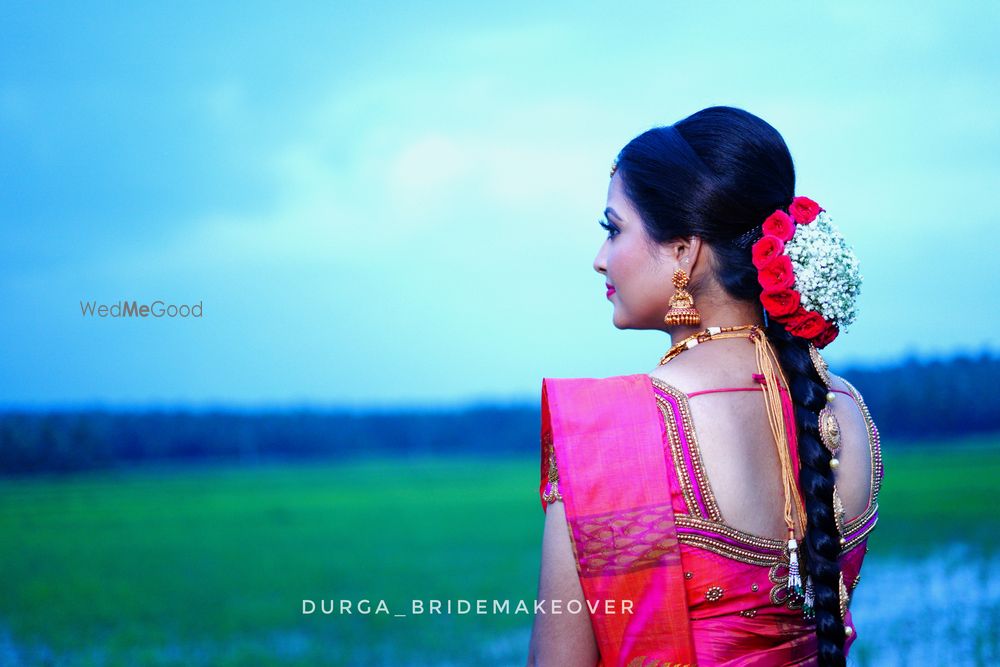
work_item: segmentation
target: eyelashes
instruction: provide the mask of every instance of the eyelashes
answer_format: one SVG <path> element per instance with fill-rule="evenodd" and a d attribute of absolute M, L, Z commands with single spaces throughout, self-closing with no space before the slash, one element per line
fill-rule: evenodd
<path fill-rule="evenodd" d="M 601 228 L 602 228 L 608 232 L 608 239 L 612 238 L 617 235 L 621 231 L 613 224 L 608 222 L 605 218 L 602 218 L 597 221 Z"/>

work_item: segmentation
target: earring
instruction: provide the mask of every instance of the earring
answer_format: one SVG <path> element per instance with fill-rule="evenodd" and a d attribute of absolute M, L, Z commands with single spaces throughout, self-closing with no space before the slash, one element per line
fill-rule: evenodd
<path fill-rule="evenodd" d="M 669 309 L 664 318 L 666 326 L 689 325 L 696 325 L 700 323 L 700 314 L 695 308 L 692 295 L 685 289 L 689 279 L 688 275 L 683 269 L 677 268 L 673 275 L 673 284 L 676 290 L 669 303 Z"/>

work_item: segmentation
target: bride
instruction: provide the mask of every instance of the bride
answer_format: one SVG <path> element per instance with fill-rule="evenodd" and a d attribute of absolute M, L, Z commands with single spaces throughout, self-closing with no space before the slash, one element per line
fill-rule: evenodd
<path fill-rule="evenodd" d="M 545 515 L 538 599 L 576 601 L 581 613 L 544 614 L 534 617 L 528 666 L 775 665 L 843 665 L 857 632 L 849 608 L 876 515 L 882 468 L 878 432 L 858 390 L 830 371 L 819 352 L 853 322 L 861 279 L 856 258 L 821 205 L 796 195 L 793 162 L 783 138 L 767 122 L 741 109 L 712 106 L 669 126 L 650 129 L 627 143 L 613 163 L 602 227 L 608 232 L 593 265 L 604 278 L 617 329 L 658 329 L 670 335 L 670 346 L 650 372 L 604 378 L 543 379 L 540 496 Z M 608 613 L 600 602 L 631 600 L 630 613 Z"/>

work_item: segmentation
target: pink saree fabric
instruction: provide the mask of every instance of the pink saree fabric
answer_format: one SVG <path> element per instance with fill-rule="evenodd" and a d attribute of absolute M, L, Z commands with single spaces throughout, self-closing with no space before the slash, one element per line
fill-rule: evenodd
<path fill-rule="evenodd" d="M 681 664 L 714 665 L 811 665 L 816 663 L 815 626 L 786 595 L 787 568 L 782 541 L 750 535 L 723 524 L 703 470 L 686 394 L 643 374 L 596 379 L 544 379 L 542 390 L 542 495 L 547 489 L 549 449 L 554 448 L 561 492 L 581 583 L 587 602 L 633 600 L 632 614 L 590 614 L 601 656 L 600 666 L 650 667 Z M 847 522 L 841 564 L 849 592 L 857 583 L 869 533 L 877 521 L 877 493 L 882 473 L 877 431 L 859 397 L 851 388 L 868 421 L 873 458 L 872 499 L 866 512 Z M 791 405 L 786 393 L 781 400 L 790 424 Z M 846 652 L 857 637 L 856 631 L 846 642 Z M 849 610 L 845 622 L 855 630 Z"/>
<path fill-rule="evenodd" d="M 588 602 L 602 602 L 591 618 L 601 657 L 600 667 L 626 667 L 667 664 L 686 665 L 695 664 L 674 518 L 655 400 L 646 376 L 632 375 L 603 379 L 543 379 L 543 441 L 555 447 L 557 459 L 567 472 L 561 488 L 581 585 Z M 604 600 L 612 601 L 612 609 L 621 612 L 621 600 L 632 601 L 633 613 L 605 613 Z"/>

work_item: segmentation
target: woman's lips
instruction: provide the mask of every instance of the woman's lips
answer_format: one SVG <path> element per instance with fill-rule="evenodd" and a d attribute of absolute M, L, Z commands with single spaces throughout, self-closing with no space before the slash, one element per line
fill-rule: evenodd
<path fill-rule="evenodd" d="M 606 295 L 609 299 L 616 291 L 614 287 L 606 283 L 607 291 Z"/>

